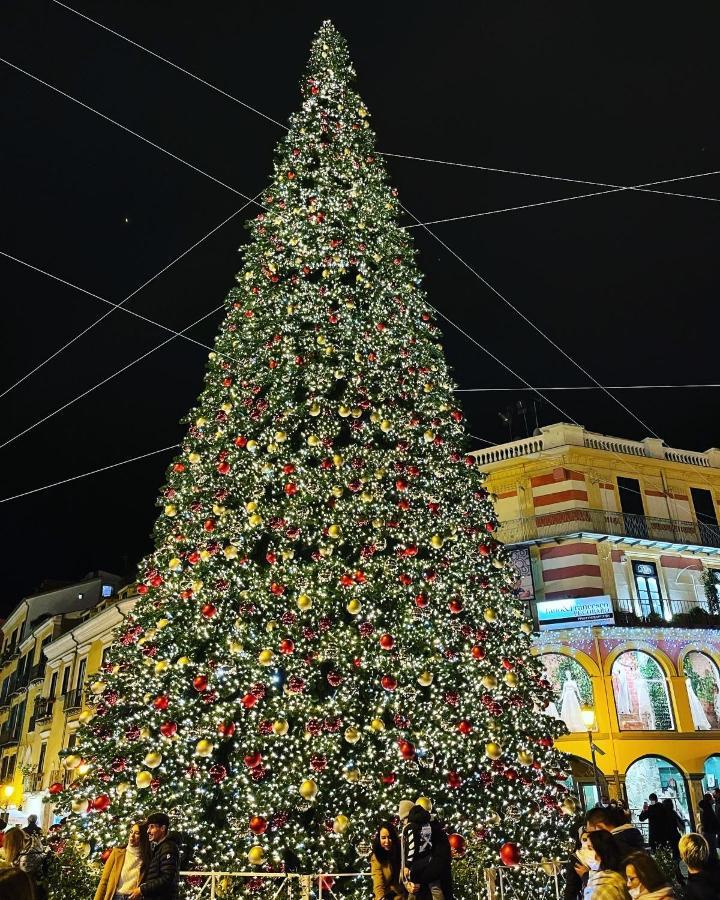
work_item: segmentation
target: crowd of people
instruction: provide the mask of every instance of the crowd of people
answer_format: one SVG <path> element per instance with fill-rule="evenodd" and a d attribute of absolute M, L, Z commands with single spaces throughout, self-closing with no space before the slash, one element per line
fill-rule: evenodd
<path fill-rule="evenodd" d="M 702 833 L 683 834 L 685 822 L 677 813 L 671 800 L 660 801 L 655 793 L 650 795 L 638 817 L 640 821 L 648 823 L 648 847 L 640 829 L 631 823 L 629 811 L 617 803 L 600 805 L 589 811 L 578 836 L 576 849 L 566 870 L 564 900 L 696 900 L 720 900 L 720 862 L 717 851 L 720 826 L 720 789 L 714 796 L 706 792 L 700 805 Z"/>
<path fill-rule="evenodd" d="M 648 840 L 630 820 L 629 811 L 615 802 L 601 804 L 589 811 L 578 834 L 576 848 L 567 868 L 563 900 L 720 900 L 720 861 L 718 857 L 718 837 L 720 833 L 720 789 L 704 795 L 700 805 L 702 833 L 683 834 L 685 822 L 677 814 L 671 801 L 661 801 L 651 793 L 638 818 L 647 824 Z M 373 837 L 370 864 L 374 900 L 453 900 L 452 860 L 454 853 L 446 829 L 432 813 L 429 802 L 400 801 L 396 817 L 379 825 Z M 182 842 L 171 831 L 167 814 L 156 812 L 130 826 L 126 845 L 108 851 L 93 900 L 178 900 Z M 19 900 L 47 900 L 46 863 L 50 854 L 35 816 L 30 816 L 25 829 L 15 826 L 4 832 L 0 870 L 0 898 Z M 675 869 L 670 873 L 660 856 L 663 848 Z M 682 894 L 675 893 L 677 884 L 682 884 Z"/>
<path fill-rule="evenodd" d="M 106 858 L 93 900 L 177 900 L 179 891 L 180 850 L 170 831 L 170 819 L 165 813 L 157 812 L 148 816 L 146 820 L 131 825 L 126 846 L 113 848 Z M 52 900 L 46 881 L 46 864 L 51 851 L 45 844 L 36 816 L 30 816 L 26 828 L 12 827 L 3 834 L 2 856 L 0 860 L 0 900 Z"/>

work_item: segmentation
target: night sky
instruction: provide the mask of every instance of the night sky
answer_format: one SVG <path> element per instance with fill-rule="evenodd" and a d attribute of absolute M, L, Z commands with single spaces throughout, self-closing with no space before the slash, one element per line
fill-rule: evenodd
<path fill-rule="evenodd" d="M 102 1 L 72 0 L 74 7 L 182 66 L 282 123 L 299 104 L 298 86 L 314 31 L 329 16 L 347 37 L 381 151 L 620 185 L 634 185 L 720 170 L 718 104 L 720 7 L 716 4 L 477 2 L 295 3 Z M 604 385 L 718 382 L 717 230 L 720 219 L 720 176 L 706 176 L 659 187 L 713 201 L 628 191 L 430 226 L 441 239 Z M 244 204 L 240 196 L 0 62 L 1 250 L 118 303 Z M 280 127 L 48 0 L 5 0 L 0 11 L 0 56 L 116 120 L 239 191 L 254 197 L 266 184 Z M 178 423 L 199 393 L 207 350 L 176 340 L 0 450 L 0 499 L 176 443 L 184 431 Z M 168 453 L 1 505 L 0 615 L 47 578 L 72 580 L 97 567 L 128 574 L 146 551 Z M 590 384 L 590 380 L 526 324 L 430 235 L 416 227 L 415 236 L 431 302 L 534 386 Z M 121 312 L 116 312 L 0 400 L 3 443 L 169 337 L 168 333 Z M 3 355 L 0 394 L 110 307 L 0 256 Z M 654 431 L 674 446 L 701 450 L 720 445 L 715 389 L 618 392 L 647 428 L 599 391 L 548 394 L 568 415 L 540 403 L 540 425 L 571 417 L 592 430 L 640 439 Z M 502 209 L 602 190 L 598 187 L 388 157 L 387 165 L 402 202 L 423 221 Z M 132 298 L 127 307 L 179 330 L 222 303 L 237 271 L 250 207 Z M 446 323 L 444 346 L 462 388 L 517 386 L 520 382 Z M 472 434 L 494 442 L 509 438 L 498 414 L 529 392 L 463 394 Z M 217 312 L 190 333 L 210 344 L 222 314 Z M 524 434 L 520 417 L 512 434 Z"/>

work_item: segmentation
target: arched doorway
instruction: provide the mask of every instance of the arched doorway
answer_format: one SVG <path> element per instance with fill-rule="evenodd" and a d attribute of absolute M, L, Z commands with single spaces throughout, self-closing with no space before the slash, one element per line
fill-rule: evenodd
<path fill-rule="evenodd" d="M 659 663 L 649 653 L 638 650 L 629 650 L 620 654 L 612 664 L 611 674 L 619 727 L 621 731 L 667 731 L 675 729 L 664 673 Z"/>
<path fill-rule="evenodd" d="M 603 773 L 598 769 L 595 773 L 591 762 L 583 758 L 571 754 L 567 754 L 570 770 L 570 775 L 563 784 L 577 796 L 584 811 L 592 809 L 600 799 L 609 797 L 607 781 Z M 597 783 L 600 787 L 601 796 L 598 796 Z"/>
<path fill-rule="evenodd" d="M 713 754 L 706 759 L 704 765 L 704 775 L 702 783 L 704 792 L 712 792 L 716 787 L 720 787 L 720 754 Z"/>
<path fill-rule="evenodd" d="M 644 756 L 635 761 L 628 767 L 625 778 L 625 786 L 627 797 L 633 820 L 637 821 L 640 814 L 651 793 L 657 794 L 659 801 L 670 799 L 679 816 L 686 822 L 686 830 L 693 827 L 693 820 L 689 802 L 689 794 L 685 778 L 676 765 L 666 758 L 658 756 Z"/>
<path fill-rule="evenodd" d="M 707 654 L 694 650 L 687 653 L 683 662 L 683 671 L 685 676 L 693 722 L 696 730 L 720 730 L 720 673 L 716 664 Z"/>

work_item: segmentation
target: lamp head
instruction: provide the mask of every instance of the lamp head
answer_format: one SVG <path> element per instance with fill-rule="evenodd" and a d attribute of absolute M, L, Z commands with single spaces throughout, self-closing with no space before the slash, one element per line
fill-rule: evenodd
<path fill-rule="evenodd" d="M 593 708 L 589 706 L 584 706 L 581 710 L 581 714 L 583 721 L 585 725 L 588 730 L 592 729 L 592 728 L 595 723 L 595 713 Z"/>

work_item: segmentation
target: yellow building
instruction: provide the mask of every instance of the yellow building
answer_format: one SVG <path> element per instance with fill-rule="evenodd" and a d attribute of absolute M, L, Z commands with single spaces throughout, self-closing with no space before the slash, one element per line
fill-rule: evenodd
<path fill-rule="evenodd" d="M 78 702 L 82 703 L 83 675 L 99 665 L 91 651 L 95 651 L 93 621 L 101 617 L 107 607 L 119 609 L 135 601 L 121 599 L 118 590 L 122 579 L 107 572 L 91 573 L 80 582 L 47 590 L 23 599 L 8 617 L 2 627 L 3 640 L 0 655 L 0 804 L 13 822 L 24 822 L 29 814 L 48 815 L 42 804 L 44 791 L 59 766 L 58 750 L 65 748 L 73 730 L 71 722 Z M 113 620 L 117 625 L 119 613 L 108 614 L 103 621 L 108 630 L 106 641 L 110 643 Z M 72 636 L 79 628 L 84 639 L 75 641 Z M 66 646 L 70 642 L 74 654 L 68 654 Z"/>
<path fill-rule="evenodd" d="M 652 791 L 670 800 L 693 827 L 698 823 L 697 804 L 703 790 L 720 783 L 720 531 L 717 518 L 720 499 L 720 449 L 702 453 L 668 448 L 659 440 L 632 441 L 589 432 L 578 426 L 559 424 L 539 429 L 535 436 L 477 451 L 502 522 L 498 537 L 511 547 L 519 576 L 518 587 L 535 621 L 534 652 L 542 656 L 546 676 L 556 695 L 547 712 L 564 720 L 570 733 L 558 741 L 561 749 L 572 755 L 574 779 L 585 804 L 592 803 L 598 793 L 624 797 L 636 811 Z M 592 740 L 586 730 L 594 711 Z M 596 770 L 590 763 L 595 744 Z"/>

